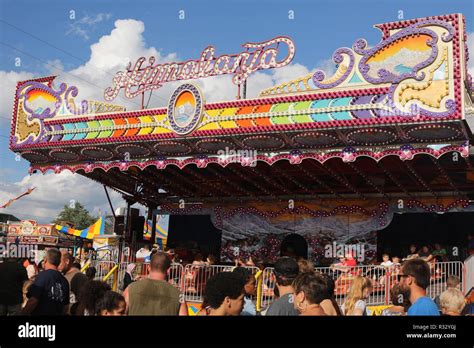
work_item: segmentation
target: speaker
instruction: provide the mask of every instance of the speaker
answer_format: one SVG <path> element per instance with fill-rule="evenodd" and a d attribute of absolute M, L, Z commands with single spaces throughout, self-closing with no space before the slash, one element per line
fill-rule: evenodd
<path fill-rule="evenodd" d="M 134 217 L 139 217 L 140 213 L 140 210 L 136 208 L 131 208 L 130 211 L 131 209 L 131 215 L 133 219 Z"/>
<path fill-rule="evenodd" d="M 115 234 L 124 236 L 125 231 L 125 217 L 123 216 L 116 216 L 114 220 L 113 230 Z"/>
<path fill-rule="evenodd" d="M 145 218 L 142 216 L 132 216 L 131 222 L 131 226 L 132 236 L 136 236 L 134 240 L 142 240 L 143 236 L 144 224 Z"/>

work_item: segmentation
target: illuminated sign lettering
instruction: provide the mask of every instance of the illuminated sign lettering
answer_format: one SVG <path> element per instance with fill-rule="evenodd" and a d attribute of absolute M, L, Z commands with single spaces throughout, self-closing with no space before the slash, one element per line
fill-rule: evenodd
<path fill-rule="evenodd" d="M 126 98 L 133 98 L 146 91 L 157 89 L 167 82 L 202 78 L 227 74 L 234 74 L 233 81 L 237 86 L 246 81 L 250 74 L 258 70 L 283 67 L 291 62 L 295 53 L 295 47 L 293 41 L 287 37 L 277 37 L 270 40 L 258 43 L 247 43 L 243 45 L 246 50 L 238 54 L 215 56 L 215 49 L 212 45 L 204 49 L 199 60 L 190 60 L 178 63 L 173 62 L 160 64 L 156 64 L 153 56 L 148 59 L 148 65 L 144 66 L 146 58 L 142 57 L 137 60 L 132 69 L 131 62 L 126 71 L 118 71 L 113 79 L 113 86 L 106 89 L 104 93 L 104 99 L 108 101 L 115 99 L 123 87 Z M 287 45 L 287 55 L 281 59 L 277 58 L 281 44 Z"/>

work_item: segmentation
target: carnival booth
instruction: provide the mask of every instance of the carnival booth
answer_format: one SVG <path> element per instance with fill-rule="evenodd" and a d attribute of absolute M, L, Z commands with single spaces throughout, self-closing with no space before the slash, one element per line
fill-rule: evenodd
<path fill-rule="evenodd" d="M 242 52 L 217 56 L 215 47 L 206 47 L 199 58 L 179 63 L 157 64 L 154 58 L 141 58 L 116 75 L 104 93 L 105 103 L 77 100 L 78 89 L 65 83 L 54 87 L 54 76 L 18 82 L 15 93 L 10 148 L 31 163 L 30 173 L 72 171 L 130 196 L 129 204 L 140 203 L 149 208 L 148 223 L 153 228 L 145 230 L 146 238 L 153 240 L 159 231 L 153 222 L 153 215 L 206 214 L 222 234 L 221 260 L 257 257 L 272 261 L 283 253 L 306 257 L 320 262 L 338 255 L 325 247 L 334 243 L 360 246 L 357 256 L 369 261 L 375 254 L 376 232 L 390 224 L 394 213 L 472 211 L 469 198 L 474 192 L 474 162 L 471 153 L 473 106 L 472 79 L 467 70 L 468 57 L 464 17 L 459 13 L 380 24 L 374 27 L 380 31 L 380 41 L 369 43 L 363 39 L 354 40 L 352 46 L 337 49 L 332 56 L 337 71 L 330 77 L 318 70 L 263 90 L 255 98 L 247 99 L 245 91 L 251 74 L 259 70 L 282 67 L 291 63 L 296 53 L 294 40 L 283 36 L 256 43 L 245 43 Z M 171 81 L 184 81 L 171 93 L 168 105 L 158 108 L 127 111 L 111 103 L 123 90 L 126 97 L 143 96 Z M 230 73 L 237 92 L 237 99 L 209 103 L 193 79 L 206 78 Z"/>
<path fill-rule="evenodd" d="M 59 234 L 54 225 L 52 224 L 39 224 L 34 220 L 23 220 L 16 222 L 7 222 L 8 229 L 7 232 L 7 242 L 12 244 L 37 245 L 38 251 L 35 256 L 35 262 L 38 263 L 43 259 L 45 250 L 51 247 L 55 247 L 64 250 L 72 251 L 74 247 L 74 238 L 73 238 Z"/>

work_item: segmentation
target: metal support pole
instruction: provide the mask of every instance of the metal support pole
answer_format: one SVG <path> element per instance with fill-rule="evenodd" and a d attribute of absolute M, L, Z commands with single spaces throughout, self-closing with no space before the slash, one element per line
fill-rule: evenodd
<path fill-rule="evenodd" d="M 124 223 L 124 231 L 121 237 L 121 241 L 119 241 L 119 259 L 123 258 L 122 257 L 122 254 L 125 248 L 125 243 L 127 239 L 128 239 L 130 235 L 131 225 L 130 217 L 131 213 L 131 203 L 127 196 L 122 197 L 126 200 L 127 204 L 127 210 Z M 131 249 L 130 252 L 131 254 Z"/>
<path fill-rule="evenodd" d="M 151 236 L 150 241 L 153 243 L 151 244 L 155 244 L 156 234 L 156 215 L 154 214 L 154 210 L 158 209 L 157 208 L 156 204 L 150 202 L 146 204 L 148 209 L 147 211 L 146 220 L 151 220 Z"/>
<path fill-rule="evenodd" d="M 73 252 L 73 256 L 76 257 L 77 247 L 77 238 L 78 237 L 74 236 L 74 245 Z"/>
<path fill-rule="evenodd" d="M 105 191 L 110 207 L 112 211 L 112 216 L 113 214 L 115 220 L 116 217 L 115 212 L 112 204 L 111 201 L 110 197 L 108 193 L 106 185 L 103 185 Z"/>

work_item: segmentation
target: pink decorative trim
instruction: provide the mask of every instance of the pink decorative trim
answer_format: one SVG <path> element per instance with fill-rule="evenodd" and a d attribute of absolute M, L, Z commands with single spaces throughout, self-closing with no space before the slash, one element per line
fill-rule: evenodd
<path fill-rule="evenodd" d="M 304 160 L 310 158 L 315 160 L 322 164 L 328 160 L 335 158 L 339 158 L 345 162 L 353 162 L 360 157 L 368 157 L 378 162 L 383 158 L 389 156 L 393 156 L 397 157 L 401 160 L 411 160 L 417 155 L 424 154 L 429 155 L 435 158 L 439 158 L 447 153 L 454 152 L 459 152 L 462 157 L 469 157 L 469 152 L 467 144 L 460 146 L 448 146 L 438 150 L 434 150 L 429 148 L 413 149 L 392 149 L 379 152 L 363 151 L 335 151 L 323 154 L 317 153 L 299 153 L 295 152 L 268 157 L 264 155 L 257 155 L 256 160 L 265 162 L 270 165 L 282 160 L 286 160 L 293 164 L 299 164 Z M 107 162 L 85 163 L 74 165 L 63 165 L 57 164 L 44 166 L 40 164 L 32 165 L 30 170 L 33 171 L 37 170 L 44 173 L 50 170 L 57 172 L 68 170 L 74 173 L 80 170 L 84 170 L 88 172 L 96 169 L 100 169 L 106 172 L 113 168 L 117 168 L 122 171 L 126 171 L 131 167 L 136 167 L 143 169 L 149 166 L 153 166 L 158 169 L 164 169 L 168 166 L 173 165 L 181 169 L 188 165 L 195 165 L 200 168 L 205 168 L 208 164 L 215 163 L 223 167 L 236 161 L 230 160 L 226 161 L 216 157 L 197 157 L 183 160 L 173 159 L 161 159 L 145 161 L 134 161 L 126 162 L 122 161 L 112 162 Z M 250 166 L 251 162 L 243 162 L 241 163 L 245 166 Z"/>
<path fill-rule="evenodd" d="M 388 213 L 389 207 L 388 203 L 384 202 L 380 202 L 378 207 L 370 210 L 366 209 L 359 205 L 350 205 L 352 206 L 342 205 L 338 206 L 330 210 L 313 210 L 303 205 L 297 206 L 292 209 L 287 207 L 274 211 L 265 211 L 252 207 L 238 207 L 226 210 L 221 206 L 217 206 L 212 209 L 215 215 L 217 227 L 222 227 L 222 222 L 223 218 L 229 218 L 237 214 L 252 214 L 267 218 L 274 218 L 284 214 L 305 214 L 310 215 L 313 217 L 328 217 L 340 214 L 353 214 L 359 212 L 367 216 L 378 217 L 380 226 L 384 226 L 386 214 Z M 201 207 L 193 206 L 189 208 L 177 209 L 168 204 L 162 205 L 160 210 L 166 213 L 179 215 L 188 214 L 194 212 L 198 212 L 203 210 Z"/>

